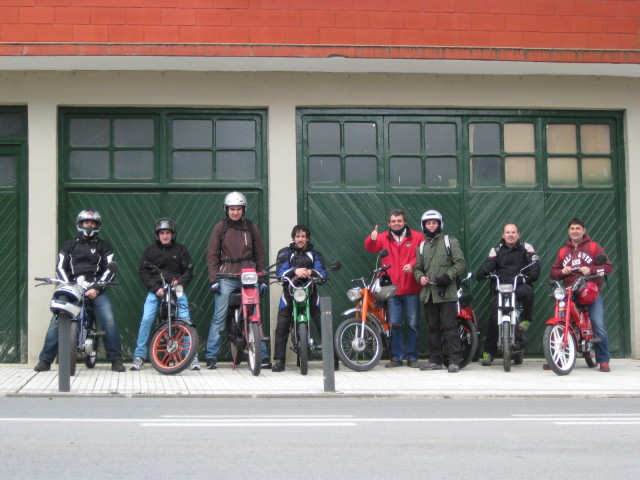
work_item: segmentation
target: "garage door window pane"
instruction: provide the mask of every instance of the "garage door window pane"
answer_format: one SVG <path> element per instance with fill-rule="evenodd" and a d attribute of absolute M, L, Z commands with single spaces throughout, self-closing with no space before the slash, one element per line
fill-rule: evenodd
<path fill-rule="evenodd" d="M 577 153 L 576 126 L 571 124 L 549 124 L 546 128 L 547 152 L 553 154 L 573 154 Z"/>
<path fill-rule="evenodd" d="M 339 186 L 341 182 L 340 159 L 339 157 L 311 157 L 309 160 L 309 181 L 312 186 Z"/>
<path fill-rule="evenodd" d="M 0 156 L 0 186 L 15 186 L 16 182 L 16 157 L 12 156 Z"/>
<path fill-rule="evenodd" d="M 581 151 L 585 154 L 607 154 L 611 152 L 611 148 L 610 129 L 609 125 L 581 125 L 580 129 L 581 135 Z"/>
<path fill-rule="evenodd" d="M 114 145 L 117 147 L 150 147 L 154 145 L 154 121 L 151 119 L 116 119 L 114 122 Z"/>
<path fill-rule="evenodd" d="M 455 188 L 457 185 L 457 176 L 456 159 L 451 157 L 431 157 L 426 159 L 426 186 L 429 188 Z"/>
<path fill-rule="evenodd" d="M 173 157 L 173 179 L 179 179 L 208 180 L 212 177 L 212 152 L 194 152 L 174 152 Z"/>
<path fill-rule="evenodd" d="M 74 147 L 105 147 L 110 145 L 110 121 L 107 119 L 74 119 L 70 121 L 70 145 Z"/>
<path fill-rule="evenodd" d="M 393 123 L 389 125 L 389 147 L 391 152 L 397 154 L 416 154 L 421 152 L 420 124 L 400 123 Z"/>
<path fill-rule="evenodd" d="M 548 185 L 551 187 L 578 187 L 578 165 L 577 158 L 558 158 L 549 158 L 547 162 L 548 176 Z"/>
<path fill-rule="evenodd" d="M 340 125 L 336 122 L 311 122 L 308 126 L 308 147 L 309 153 L 340 153 Z"/>
<path fill-rule="evenodd" d="M 536 185 L 535 162 L 535 157 L 507 157 L 505 160 L 505 183 L 507 187 L 533 187 Z"/>
<path fill-rule="evenodd" d="M 212 121 L 208 120 L 173 120 L 173 139 L 172 141 L 174 148 L 211 148 L 213 144 L 212 141 Z"/>
<path fill-rule="evenodd" d="M 529 123 L 506 123 L 504 126 L 504 148 L 505 152 L 516 153 L 535 153 L 534 125 Z"/>
<path fill-rule="evenodd" d="M 153 152 L 149 151 L 119 151 L 115 153 L 114 170 L 114 175 L 116 179 L 149 179 L 153 178 Z"/>
<path fill-rule="evenodd" d="M 109 153 L 105 151 L 72 151 L 70 157 L 69 176 L 73 179 L 105 179 L 109 178 Z"/>
<path fill-rule="evenodd" d="M 377 185 L 377 166 L 376 157 L 347 157 L 345 160 L 345 184 L 352 186 L 373 186 Z"/>
<path fill-rule="evenodd" d="M 375 154 L 377 149 L 376 144 L 376 133 L 377 129 L 375 123 L 345 123 L 345 151 L 348 153 L 364 153 Z"/>
<path fill-rule="evenodd" d="M 421 184 L 422 171 L 421 173 L 421 157 L 394 157 L 390 159 L 390 185 L 396 187 L 419 187 Z"/>
<path fill-rule="evenodd" d="M 426 152 L 430 155 L 452 154 L 456 153 L 456 125 L 448 123 L 431 123 L 425 125 L 425 134 Z"/>
<path fill-rule="evenodd" d="M 253 179 L 256 177 L 255 158 L 255 152 L 218 152 L 216 159 L 216 178 L 221 179 Z"/>
<path fill-rule="evenodd" d="M 475 123 L 469 125 L 469 147 L 471 152 L 478 153 L 498 153 L 501 151 L 500 146 L 500 125 L 495 123 Z"/>
<path fill-rule="evenodd" d="M 489 186 L 499 186 L 501 183 L 501 161 L 500 157 L 473 157 L 471 161 L 471 171 L 472 185 L 480 187 Z"/>
<path fill-rule="evenodd" d="M 22 135 L 21 119 L 21 115 L 17 113 L 0 113 L 0 137 L 14 137 Z"/>
<path fill-rule="evenodd" d="M 216 122 L 216 148 L 254 148 L 256 145 L 256 131 L 255 122 L 246 120 L 220 120 Z"/>
<path fill-rule="evenodd" d="M 582 163 L 582 185 L 586 187 L 608 187 L 612 186 L 612 175 L 611 158 L 583 158 Z"/>

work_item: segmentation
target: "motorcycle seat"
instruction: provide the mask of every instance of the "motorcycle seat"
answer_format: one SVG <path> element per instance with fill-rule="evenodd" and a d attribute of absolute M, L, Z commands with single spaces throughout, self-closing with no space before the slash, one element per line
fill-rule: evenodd
<path fill-rule="evenodd" d="M 228 305 L 233 308 L 240 307 L 241 305 L 241 298 L 242 300 L 241 292 L 237 291 L 238 292 L 233 292 L 229 297 L 229 301 Z"/>

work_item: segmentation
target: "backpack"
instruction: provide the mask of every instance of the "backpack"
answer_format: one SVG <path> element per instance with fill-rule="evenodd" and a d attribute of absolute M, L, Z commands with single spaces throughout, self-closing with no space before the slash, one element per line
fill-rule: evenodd
<path fill-rule="evenodd" d="M 596 253 L 596 242 L 592 241 L 590 241 L 590 245 L 589 246 L 592 259 L 595 259 Z M 563 246 L 558 253 L 559 257 L 563 260 L 569 247 L 567 246 Z"/>

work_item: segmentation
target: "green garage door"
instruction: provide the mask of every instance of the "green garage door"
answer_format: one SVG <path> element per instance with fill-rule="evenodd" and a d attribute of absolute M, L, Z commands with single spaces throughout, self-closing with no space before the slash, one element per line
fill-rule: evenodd
<path fill-rule="evenodd" d="M 490 248 L 499 242 L 503 223 L 517 222 L 524 240 L 534 245 L 541 257 L 542 275 L 536 286 L 536 321 L 532 327 L 527 349 L 530 354 L 542 354 L 543 323 L 552 313 L 553 305 L 548 299 L 548 270 L 566 237 L 566 223 L 571 217 L 580 216 L 586 222 L 590 233 L 607 251 L 616 269 L 609 279 L 605 295 L 611 351 L 616 355 L 626 355 L 630 350 L 629 302 L 625 279 L 628 275 L 626 263 L 624 192 L 624 163 L 622 143 L 622 115 L 610 112 L 363 110 L 304 109 L 298 111 L 298 171 L 300 220 L 308 223 L 313 233 L 314 245 L 330 260 L 341 259 L 345 267 L 324 290 L 334 300 L 334 321 L 338 323 L 337 312 L 349 307 L 345 293 L 353 279 L 371 272 L 375 257 L 364 250 L 363 241 L 376 225 L 386 229 L 388 212 L 393 208 L 405 209 L 411 228 L 419 229 L 419 218 L 426 209 L 438 209 L 445 218 L 445 231 L 461 240 L 469 271 L 475 272 L 483 262 Z M 483 332 L 489 319 L 489 293 L 487 283 L 473 282 L 474 306 L 479 315 Z M 426 346 L 423 323 L 420 348 L 424 354 Z"/>
<path fill-rule="evenodd" d="M 119 267 L 118 280 L 121 285 L 111 291 L 126 358 L 131 357 L 137 335 L 145 291 L 138 274 L 139 259 L 145 247 L 153 241 L 153 227 L 157 218 L 168 216 L 176 221 L 179 241 L 188 247 L 195 263 L 195 275 L 187 291 L 190 303 L 196 305 L 190 314 L 198 327 L 202 345 L 206 339 L 212 312 L 212 298 L 210 294 L 206 264 L 206 247 L 212 227 L 225 215 L 222 204 L 225 195 L 232 190 L 239 190 L 246 194 L 249 205 L 248 214 L 263 231 L 267 231 L 266 158 L 264 140 L 265 113 L 260 111 L 192 110 L 114 110 L 63 109 L 60 113 L 61 125 L 61 179 L 60 241 L 76 235 L 75 214 L 84 208 L 96 208 L 104 219 L 100 235 L 112 242 Z"/>
<path fill-rule="evenodd" d="M 27 284 L 26 273 L 26 218 L 25 214 L 27 161 L 26 148 L 26 113 L 24 109 L 0 109 L 0 292 L 0 310 L 3 314 L 0 318 L 0 363 L 17 362 L 26 361 L 26 288 Z"/>

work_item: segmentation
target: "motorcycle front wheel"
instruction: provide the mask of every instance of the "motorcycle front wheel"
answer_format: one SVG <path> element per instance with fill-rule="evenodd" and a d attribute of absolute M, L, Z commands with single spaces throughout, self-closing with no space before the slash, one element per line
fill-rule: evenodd
<path fill-rule="evenodd" d="M 477 329 L 471 321 L 465 318 L 458 317 L 459 327 L 459 336 L 462 350 L 459 367 L 462 369 L 470 363 L 474 357 L 478 348 L 478 334 Z M 442 337 L 443 357 L 443 363 L 445 366 L 449 366 L 448 352 L 444 333 Z"/>
<path fill-rule="evenodd" d="M 247 340 L 248 348 L 248 361 L 249 367 L 253 375 L 256 376 L 260 374 L 261 368 L 261 352 L 260 329 L 258 322 L 249 322 L 248 329 L 248 336 Z"/>
<path fill-rule="evenodd" d="M 558 324 L 553 325 L 547 325 L 544 332 L 543 341 L 543 346 L 545 358 L 548 366 L 558 375 L 567 375 L 572 371 L 575 365 L 577 348 L 573 332 L 566 332 L 567 337 L 566 347 L 563 346 L 565 335 L 564 325 Z"/>
<path fill-rule="evenodd" d="M 336 331 L 334 339 L 336 351 L 341 361 L 349 368 L 355 371 L 368 371 L 374 368 L 380 360 L 382 353 L 382 339 L 379 330 L 369 322 L 363 323 L 359 317 L 353 316 L 341 323 Z"/>
<path fill-rule="evenodd" d="M 298 353 L 299 357 L 300 369 L 300 373 L 303 375 L 307 375 L 308 371 L 309 352 L 308 335 L 308 324 L 305 322 L 297 324 L 298 331 L 299 345 Z"/>
<path fill-rule="evenodd" d="M 503 367 L 505 372 L 510 372 L 511 366 L 511 323 L 503 322 L 501 331 L 502 335 L 501 339 L 502 343 L 503 359 Z"/>
<path fill-rule="evenodd" d="M 197 352 L 198 336 L 196 329 L 192 325 L 180 322 L 172 323 L 170 331 L 167 325 L 165 325 L 156 331 L 151 339 L 150 350 L 150 361 L 155 370 L 162 374 L 171 375 L 179 373 L 186 369 L 191 363 Z"/>

